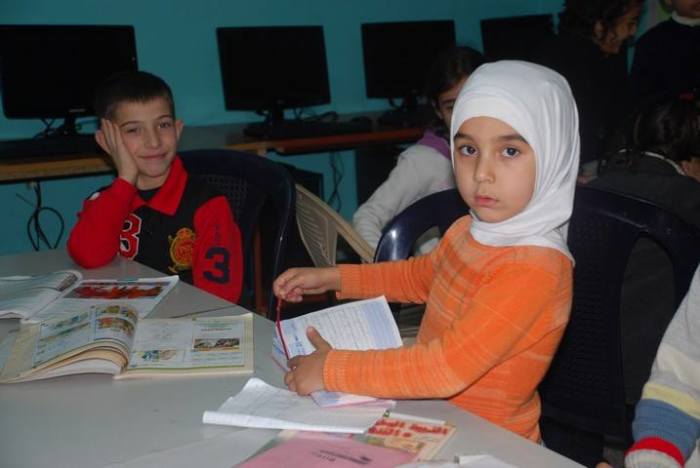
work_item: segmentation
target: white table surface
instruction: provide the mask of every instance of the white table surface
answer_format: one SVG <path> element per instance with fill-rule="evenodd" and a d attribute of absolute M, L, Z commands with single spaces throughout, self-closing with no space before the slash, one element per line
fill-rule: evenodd
<path fill-rule="evenodd" d="M 104 375 L 76 375 L 53 379 L 0 386 L 0 467 L 87 467 L 116 466 L 129 467 L 174 466 L 231 466 L 245 459 L 271 438 L 277 431 L 214 426 L 201 423 L 203 411 L 216 409 L 229 397 L 241 389 L 249 376 L 170 378 L 115 381 Z M 519 467 L 571 467 L 579 465 L 551 451 L 457 408 L 442 400 L 400 401 L 397 408 L 400 412 L 450 421 L 458 427 L 458 431 L 439 454 L 440 459 L 451 460 L 455 454 L 488 454 Z M 171 316 L 199 313 L 214 315 L 245 313 L 242 307 L 221 308 L 226 302 L 180 282 L 157 307 L 153 316 Z M 74 267 L 63 252 L 0 257 L 0 276 L 12 274 L 32 274 Z M 273 325 L 270 320 L 254 315 L 255 375 L 273 385 L 283 386 L 282 371 L 269 357 Z M 143 275 L 150 270 L 134 262 L 116 261 L 108 267 L 88 271 L 87 278 L 114 278 Z M 0 320 L 0 338 L 17 323 L 13 320 Z M 29 256 L 38 262 L 28 261 Z"/>

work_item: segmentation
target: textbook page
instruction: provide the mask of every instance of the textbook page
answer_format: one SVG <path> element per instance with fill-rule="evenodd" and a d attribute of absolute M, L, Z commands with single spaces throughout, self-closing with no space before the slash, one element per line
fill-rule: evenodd
<path fill-rule="evenodd" d="M 32 321 L 40 321 L 59 316 L 84 308 L 85 304 L 91 305 L 107 305 L 117 303 L 126 303 L 137 312 L 139 318 L 145 318 L 179 281 L 177 274 L 172 276 L 134 279 L 108 279 L 96 280 L 90 279 L 81 281 L 57 300 L 31 318 Z"/>
<path fill-rule="evenodd" d="M 0 278 L 0 318 L 13 318 L 30 319 L 41 310 L 45 308 L 82 279 L 81 273 L 73 270 L 62 270 L 43 275 L 31 276 L 13 276 Z"/>
<path fill-rule="evenodd" d="M 233 373 L 253 372 L 253 334 L 252 313 L 235 316 L 211 317 L 197 317 L 173 319 L 144 319 L 139 321 L 133 343 L 128 365 L 124 373 L 115 378 L 122 378 L 143 375 L 153 375 L 171 373 L 219 373 L 223 371 Z"/>
<path fill-rule="evenodd" d="M 302 397 L 293 392 L 271 386 L 257 378 L 251 378 L 237 395 L 228 398 L 217 411 L 204 411 L 202 423 L 246 427 L 277 429 L 289 429 L 326 432 L 353 433 L 358 434 L 364 432 L 380 418 L 388 407 L 387 405 L 358 405 L 333 408 L 321 408 L 308 397 Z"/>
<path fill-rule="evenodd" d="M 111 304 L 90 306 L 84 305 L 82 310 L 39 323 L 26 325 L 19 330 L 13 344 L 10 353 L 0 374 L 0 381 L 6 382 L 46 378 L 46 370 L 59 362 L 67 362 L 61 369 L 60 374 L 91 372 L 104 372 L 113 374 L 119 371 L 126 362 L 128 351 L 131 347 L 138 318 L 136 312 L 126 304 Z M 85 362 L 76 365 L 78 354 L 95 347 L 101 359 L 92 361 L 97 366 L 86 368 Z M 48 372 L 50 376 L 56 372 Z"/>
<path fill-rule="evenodd" d="M 280 322 L 280 326 L 290 358 L 299 355 L 311 354 L 315 349 L 306 336 L 306 330 L 310 325 L 317 329 L 321 335 L 333 348 L 353 350 L 384 349 L 400 347 L 402 343 L 399 331 L 385 297 L 381 296 L 376 298 L 352 302 L 332 307 Z M 373 397 L 323 391 L 312 393 L 313 399 L 321 406 L 337 406 L 374 401 Z M 277 332 L 273 338 L 273 358 L 285 368 L 287 359 Z"/>

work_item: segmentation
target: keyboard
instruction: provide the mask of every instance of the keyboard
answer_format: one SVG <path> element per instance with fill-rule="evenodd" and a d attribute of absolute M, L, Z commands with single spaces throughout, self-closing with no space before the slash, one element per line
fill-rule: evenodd
<path fill-rule="evenodd" d="M 77 134 L 79 135 L 56 136 L 41 138 L 9 140 L 0 140 L 0 159 L 23 159 L 70 155 L 91 154 L 99 154 L 101 150 L 95 141 L 93 134 Z"/>
<path fill-rule="evenodd" d="M 368 118 L 362 118 L 346 121 L 320 121 L 298 120 L 285 120 L 279 123 L 272 124 L 266 123 L 253 123 L 245 127 L 244 134 L 250 137 L 275 140 L 314 137 L 342 134 L 347 134 L 369 132 L 372 130 L 372 121 Z"/>

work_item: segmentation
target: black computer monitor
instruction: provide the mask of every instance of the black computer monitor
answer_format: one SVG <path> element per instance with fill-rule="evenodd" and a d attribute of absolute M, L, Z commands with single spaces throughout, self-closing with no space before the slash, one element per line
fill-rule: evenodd
<path fill-rule="evenodd" d="M 513 17 L 497 18 L 481 20 L 481 30 L 484 52 L 486 59 L 492 61 L 506 59 L 532 60 L 539 47 L 544 43 L 551 40 L 555 37 L 553 25 L 553 18 L 551 14 L 533 15 Z"/>
<path fill-rule="evenodd" d="M 380 23 L 366 23 L 361 25 L 366 91 L 367 97 L 374 98 L 404 99 L 404 106 L 409 107 L 415 106 L 417 96 L 422 95 L 428 71 L 439 52 L 455 44 L 455 26 L 453 20 L 439 20 L 437 21 L 423 21 Z"/>
<path fill-rule="evenodd" d="M 137 61 L 134 30 L 133 26 L 37 25 L 0 25 L 0 85 L 4 113 L 7 118 L 28 119 L 65 119 L 59 133 L 75 133 L 75 118 L 94 115 L 92 100 L 97 85 L 110 75 L 120 71 L 137 69 Z"/>
<path fill-rule="evenodd" d="M 284 108 L 294 108 L 326 104 L 330 102 L 330 97 L 323 26 L 266 26 L 262 27 L 217 27 L 218 50 L 226 110 L 251 110 L 266 114 L 268 122 L 282 121 Z"/>

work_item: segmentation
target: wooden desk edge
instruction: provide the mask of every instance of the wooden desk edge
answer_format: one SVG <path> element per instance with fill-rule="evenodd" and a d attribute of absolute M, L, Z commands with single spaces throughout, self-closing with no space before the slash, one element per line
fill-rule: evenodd
<path fill-rule="evenodd" d="M 269 150 L 281 153 L 309 153 L 348 149 L 377 144 L 405 143 L 417 140 L 422 135 L 422 128 L 402 128 L 381 130 L 371 132 L 278 140 L 245 141 L 222 145 L 226 148 L 254 153 L 264 157 Z M 92 154 L 90 155 L 76 155 L 53 158 L 49 157 L 27 161 L 19 159 L 9 159 L 0 161 L 0 182 L 19 182 L 29 180 L 108 173 L 115 170 L 107 155 Z M 206 145 L 199 144 L 198 147 L 206 148 Z M 222 146 L 214 144 L 211 147 Z"/>

